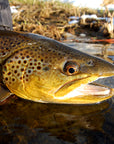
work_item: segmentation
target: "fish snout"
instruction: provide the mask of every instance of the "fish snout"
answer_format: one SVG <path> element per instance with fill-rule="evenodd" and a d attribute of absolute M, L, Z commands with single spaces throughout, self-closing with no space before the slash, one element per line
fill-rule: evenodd
<path fill-rule="evenodd" d="M 94 74 L 100 76 L 107 76 L 105 77 L 110 76 L 114 76 L 114 64 L 112 64 L 106 61 L 102 60 L 101 61 L 97 61 L 90 65 L 88 64 L 89 65 L 85 64 L 87 65 L 81 65 L 80 68 L 80 72 L 82 73 L 91 74 L 89 75 Z"/>
<path fill-rule="evenodd" d="M 106 76 L 114 76 L 114 64 L 112 64 L 108 62 L 104 63 L 103 63 L 99 69 L 99 72 L 101 72 L 101 75 Z"/>

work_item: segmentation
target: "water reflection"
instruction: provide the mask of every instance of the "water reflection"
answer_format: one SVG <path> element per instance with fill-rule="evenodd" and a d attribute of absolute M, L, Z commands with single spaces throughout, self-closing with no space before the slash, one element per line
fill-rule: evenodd
<path fill-rule="evenodd" d="M 67 105 L 49 104 L 45 104 L 37 103 L 25 100 L 19 98 L 15 99 L 14 98 L 10 98 L 7 102 L 7 103 L 0 106 L 0 143 L 17 144 L 17 143 L 28 144 L 73 144 L 71 143 L 80 144 L 112 144 L 114 141 L 113 135 L 114 131 L 113 132 L 114 115 L 113 113 L 114 107 L 111 100 L 106 101 L 102 103 L 94 105 Z"/>

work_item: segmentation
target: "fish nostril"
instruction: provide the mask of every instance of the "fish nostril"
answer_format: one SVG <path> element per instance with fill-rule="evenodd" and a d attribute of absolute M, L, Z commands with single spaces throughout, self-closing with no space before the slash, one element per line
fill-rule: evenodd
<path fill-rule="evenodd" d="M 94 66 L 94 64 L 93 60 L 89 60 L 87 63 L 88 66 Z"/>

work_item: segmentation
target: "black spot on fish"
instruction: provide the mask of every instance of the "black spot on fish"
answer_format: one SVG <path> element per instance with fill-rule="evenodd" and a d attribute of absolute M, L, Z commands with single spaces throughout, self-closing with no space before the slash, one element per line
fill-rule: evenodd
<path fill-rule="evenodd" d="M 29 58 L 29 55 L 25 56 L 28 58 Z"/>
<path fill-rule="evenodd" d="M 14 77 L 13 79 L 12 77 L 12 81 L 15 81 Z"/>
<path fill-rule="evenodd" d="M 45 71 L 49 71 L 51 69 L 48 67 L 44 67 L 43 70 Z"/>
<path fill-rule="evenodd" d="M 10 73 L 12 72 L 8 72 L 8 75 L 12 74 Z"/>
<path fill-rule="evenodd" d="M 7 71 L 7 67 L 5 65 L 4 67 L 4 71 Z"/>
<path fill-rule="evenodd" d="M 31 70 L 28 70 L 28 73 L 31 73 Z"/>
<path fill-rule="evenodd" d="M 5 80 L 7 81 L 8 79 L 6 76 Z"/>
<path fill-rule="evenodd" d="M 37 69 L 40 70 L 42 68 L 39 66 L 37 66 Z"/>
<path fill-rule="evenodd" d="M 41 62 L 43 62 L 43 59 L 41 59 Z"/>
<path fill-rule="evenodd" d="M 19 42 L 16 44 L 19 45 L 21 43 Z"/>

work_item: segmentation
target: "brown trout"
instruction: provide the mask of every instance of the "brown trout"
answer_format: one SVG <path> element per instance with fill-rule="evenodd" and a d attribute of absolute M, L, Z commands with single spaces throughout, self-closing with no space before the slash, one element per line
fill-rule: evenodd
<path fill-rule="evenodd" d="M 102 86 L 89 84 L 91 83 L 99 78 L 104 77 L 114 76 L 114 65 L 104 60 L 94 56 L 90 55 L 69 47 L 58 42 L 54 40 L 38 35 L 26 33 L 22 33 L 9 31 L 0 31 L 0 101 L 4 100 L 12 94 L 14 94 L 22 98 L 38 102 L 60 103 L 77 104 L 97 103 L 104 100 L 108 99 L 113 96 L 113 90 L 109 88 Z"/>

